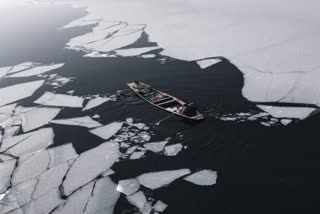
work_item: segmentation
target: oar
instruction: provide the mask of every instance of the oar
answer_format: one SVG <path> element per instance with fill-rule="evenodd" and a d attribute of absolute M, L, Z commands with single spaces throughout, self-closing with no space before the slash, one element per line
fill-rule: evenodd
<path fill-rule="evenodd" d="M 174 115 L 176 114 L 170 114 L 170 115 L 161 120 L 160 120 L 154 125 L 158 125 L 165 120 Z"/>

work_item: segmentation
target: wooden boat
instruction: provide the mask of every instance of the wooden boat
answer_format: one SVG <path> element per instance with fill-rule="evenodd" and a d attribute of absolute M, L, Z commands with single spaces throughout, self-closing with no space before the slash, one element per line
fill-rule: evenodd
<path fill-rule="evenodd" d="M 179 99 L 166 93 L 157 90 L 146 84 L 141 82 L 136 81 L 131 83 L 127 83 L 130 89 L 131 89 L 140 97 L 144 100 L 153 105 L 163 110 L 181 117 L 192 120 L 196 120 L 196 121 L 204 119 L 204 116 L 200 113 L 194 109 L 194 113 L 193 111 L 191 115 L 187 114 L 190 113 L 185 110 L 188 105 L 186 103 Z"/>

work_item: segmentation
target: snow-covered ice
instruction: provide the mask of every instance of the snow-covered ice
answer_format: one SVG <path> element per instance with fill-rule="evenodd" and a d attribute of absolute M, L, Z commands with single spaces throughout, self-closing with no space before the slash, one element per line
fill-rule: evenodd
<path fill-rule="evenodd" d="M 34 102 L 34 103 L 48 106 L 55 106 L 68 107 L 81 108 L 83 105 L 83 98 L 81 97 L 74 96 L 63 94 L 57 94 L 50 92 L 45 92 L 40 98 L 35 101 Z"/>
<path fill-rule="evenodd" d="M 164 186 L 169 184 L 179 178 L 183 176 L 191 173 L 189 169 L 180 169 L 178 170 L 172 170 L 156 172 L 152 172 L 143 174 L 139 176 L 138 177 L 139 183 L 144 186 L 150 189 L 157 189 Z"/>
<path fill-rule="evenodd" d="M 10 75 L 9 77 L 28 77 L 37 75 L 45 73 L 49 71 L 51 71 L 60 68 L 64 66 L 64 63 L 58 63 L 60 64 L 44 65 L 35 67 L 22 71 L 21 72 Z"/>
<path fill-rule="evenodd" d="M 63 183 L 63 191 L 65 195 L 70 195 L 74 191 L 85 184 L 92 180 L 104 172 L 112 166 L 118 159 L 120 157 L 119 146 L 117 143 L 110 142 L 106 142 L 102 144 L 81 154 L 69 170 Z"/>
<path fill-rule="evenodd" d="M 78 155 L 75 150 L 72 144 L 73 143 L 67 143 L 69 144 L 59 145 L 59 146 L 47 149 L 48 153 L 49 151 L 51 161 L 49 166 L 50 168 L 66 162 L 67 161 L 74 159 L 78 157 Z"/>
<path fill-rule="evenodd" d="M 33 95 L 34 92 L 43 85 L 44 81 L 45 80 L 36 80 L 38 81 L 34 81 L 25 83 L 16 84 L 11 86 L 3 87 L 5 88 L 0 88 L 0 106 L 2 106 L 28 97 L 32 95 Z"/>
<path fill-rule="evenodd" d="M 183 149 L 183 145 L 179 143 L 177 144 L 170 145 L 165 147 L 165 151 L 166 155 L 171 156 L 175 156 Z"/>
<path fill-rule="evenodd" d="M 194 173 L 184 178 L 184 180 L 188 181 L 197 185 L 204 186 L 208 186 L 216 184 L 217 177 L 217 173 L 216 171 L 208 170 L 201 170 L 201 171 Z"/>
<path fill-rule="evenodd" d="M 93 119 L 92 120 L 90 116 L 84 116 L 82 117 L 72 118 L 64 119 L 60 119 L 52 120 L 51 123 L 58 124 L 66 125 L 81 126 L 89 128 L 93 128 L 98 127 L 103 125 Z"/>
<path fill-rule="evenodd" d="M 15 168 L 16 160 L 14 159 L 3 162 L 0 162 L 0 194 L 4 193 L 8 187 L 9 187 L 12 173 Z"/>
<path fill-rule="evenodd" d="M 130 195 L 138 191 L 140 187 L 140 185 L 138 179 L 134 178 L 130 179 L 124 180 L 120 180 L 117 187 L 117 191 L 118 191 L 126 195 Z"/>
<path fill-rule="evenodd" d="M 113 122 L 111 123 L 101 127 L 96 128 L 92 130 L 90 130 L 91 133 L 98 136 L 103 139 L 107 140 L 117 133 L 121 128 L 122 128 L 123 124 L 122 122 Z"/>
<path fill-rule="evenodd" d="M 41 127 L 45 125 L 54 118 L 58 115 L 61 109 L 59 108 L 49 108 L 43 107 L 45 108 L 35 108 L 22 114 L 23 121 L 22 126 L 23 131 L 26 132 Z"/>
<path fill-rule="evenodd" d="M 83 111 L 85 111 L 91 109 L 100 105 L 110 100 L 110 98 L 98 97 L 99 98 L 95 98 L 89 101 L 83 109 Z"/>

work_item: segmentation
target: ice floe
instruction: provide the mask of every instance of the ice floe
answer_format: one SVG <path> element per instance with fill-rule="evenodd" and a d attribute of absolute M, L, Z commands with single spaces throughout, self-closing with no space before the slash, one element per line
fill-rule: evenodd
<path fill-rule="evenodd" d="M 217 63 L 221 62 L 221 60 L 219 59 L 204 59 L 200 60 L 197 60 L 196 63 L 203 69 L 204 69 L 211 66 L 212 65 L 216 64 Z"/>
<path fill-rule="evenodd" d="M 164 186 L 169 184 L 175 180 L 183 176 L 191 173 L 189 169 L 181 169 L 179 170 L 172 170 L 156 172 L 152 172 L 143 174 L 139 176 L 138 177 L 139 183 L 144 186 L 150 189 L 157 189 Z"/>
<path fill-rule="evenodd" d="M 66 125 L 81 126 L 89 128 L 93 128 L 98 127 L 103 125 L 87 116 L 84 116 L 82 117 L 72 118 L 64 119 L 60 119 L 52 120 L 51 123 L 58 124 Z"/>
<path fill-rule="evenodd" d="M 159 200 L 154 204 L 153 209 L 157 212 L 164 212 L 165 210 L 168 206 L 168 205 L 163 202 Z"/>
<path fill-rule="evenodd" d="M 43 107 L 45 108 L 35 108 L 22 114 L 23 121 L 22 124 L 22 128 L 24 132 L 27 132 L 34 129 L 41 127 L 45 125 L 54 118 L 58 115 L 61 109 L 59 108 L 49 108 Z"/>
<path fill-rule="evenodd" d="M 160 48 L 156 46 L 157 47 L 146 47 L 138 48 L 124 49 L 120 49 L 115 51 L 116 53 L 116 55 L 123 56 L 123 57 L 136 56 L 149 52 L 155 50 L 159 50 Z"/>
<path fill-rule="evenodd" d="M 51 148 L 47 149 L 50 155 L 50 159 L 51 159 L 49 167 L 51 168 L 52 167 L 57 166 L 70 160 L 74 159 L 78 157 L 78 155 L 75 150 L 72 144 L 71 143 L 67 143 L 69 144 L 66 144 Z"/>
<path fill-rule="evenodd" d="M 122 128 L 123 124 L 122 122 L 114 122 L 109 124 L 108 124 L 104 126 L 96 128 L 92 130 L 90 130 L 91 133 L 98 136 L 103 139 L 107 140 L 117 133 L 121 128 Z"/>
<path fill-rule="evenodd" d="M 39 81 L 34 81 L 30 82 L 17 84 L 10 86 L 8 86 L 4 88 L 0 88 L 0 106 L 2 106 L 22 99 L 30 96 L 33 95 L 34 92 L 43 85 L 44 81 L 45 80 L 37 80 Z"/>
<path fill-rule="evenodd" d="M 170 156 L 174 156 L 178 154 L 183 148 L 183 145 L 181 144 L 172 144 L 174 145 L 170 145 L 165 147 L 165 151 L 166 155 Z"/>
<path fill-rule="evenodd" d="M 257 105 L 259 108 L 267 112 L 276 118 L 292 118 L 303 119 L 309 116 L 312 112 L 316 110 L 316 108 L 304 107 L 287 107 L 271 106 Z"/>
<path fill-rule="evenodd" d="M 126 195 L 130 195 L 138 191 L 140 187 L 140 185 L 138 179 L 134 178 L 130 179 L 124 180 L 120 180 L 117 187 L 117 191 L 122 193 Z"/>
<path fill-rule="evenodd" d="M 112 214 L 117 201 L 120 196 L 120 194 L 116 189 L 117 186 L 112 181 L 109 177 L 105 177 L 96 181 L 94 188 L 91 195 L 89 199 L 84 213 L 101 213 Z"/>
<path fill-rule="evenodd" d="M 134 160 L 139 159 L 143 157 L 145 153 L 145 151 L 137 151 L 139 152 L 134 152 L 130 157 L 130 159 Z"/>
<path fill-rule="evenodd" d="M 52 129 L 50 128 L 45 128 L 36 131 L 21 135 L 18 135 L 4 140 L 0 148 L 0 152 L 4 152 L 11 155 L 18 157 L 24 154 L 35 152 L 44 149 L 52 144 L 53 144 L 53 140 L 54 134 Z"/>
<path fill-rule="evenodd" d="M 216 171 L 208 170 L 202 170 L 200 171 L 195 173 L 188 176 L 183 179 L 187 181 L 188 181 L 197 185 L 204 186 L 208 186 L 216 184 L 217 177 L 217 173 Z"/>
<path fill-rule="evenodd" d="M 10 185 L 11 176 L 14 169 L 15 169 L 16 161 L 15 159 L 11 159 L 13 160 L 8 160 L 4 162 L 0 162 L 0 194 L 4 193 Z"/>
<path fill-rule="evenodd" d="M 163 151 L 163 150 L 165 146 L 168 142 L 169 141 L 163 141 L 159 142 L 153 142 L 144 144 L 144 147 L 148 150 L 153 152 L 156 153 Z"/>
<path fill-rule="evenodd" d="M 68 95 L 62 94 L 57 94 L 50 92 L 45 92 L 40 98 L 35 101 L 34 102 L 34 103 L 48 106 L 55 106 L 68 107 L 81 108 L 83 105 L 83 98 L 75 96 Z"/>
<path fill-rule="evenodd" d="M 112 166 L 118 159 L 120 156 L 119 147 L 118 143 L 106 142 L 99 146 L 82 153 L 74 163 L 68 172 L 65 179 L 63 183 L 63 191 L 65 195 L 70 195 L 74 191 L 85 184 L 92 180 L 104 172 Z"/>
<path fill-rule="evenodd" d="M 108 98 L 102 97 L 97 97 L 99 98 L 95 98 L 89 101 L 85 107 L 84 106 L 83 111 L 85 111 L 91 109 L 100 105 L 112 99 Z"/>
<path fill-rule="evenodd" d="M 15 109 L 17 105 L 18 104 L 12 104 L 8 105 L 0 107 L 0 114 L 5 114 L 9 115 L 13 114 Z"/>
<path fill-rule="evenodd" d="M 21 72 L 10 75 L 7 77 L 28 77 L 37 75 L 45 73 L 49 71 L 51 71 L 60 68 L 64 66 L 64 63 L 60 63 L 58 64 L 46 65 L 38 66 L 22 71 Z"/>

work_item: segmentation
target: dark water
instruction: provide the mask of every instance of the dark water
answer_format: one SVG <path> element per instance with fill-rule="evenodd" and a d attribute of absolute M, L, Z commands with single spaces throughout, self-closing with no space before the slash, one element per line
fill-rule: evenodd
<path fill-rule="evenodd" d="M 83 58 L 81 53 L 64 49 L 65 43 L 71 38 L 89 31 L 91 27 L 63 30 L 55 30 L 70 20 L 85 15 L 80 11 L 60 6 L 54 7 L 50 6 L 51 13 L 57 13 L 63 9 L 67 18 L 53 21 L 44 31 L 38 32 L 30 29 L 29 36 L 25 39 L 26 45 L 13 45 L 7 48 L 5 54 L 0 60 L 1 67 L 27 61 L 46 63 L 65 62 L 65 67 L 51 72 L 66 77 L 77 77 L 74 81 L 56 90 L 47 85 L 43 87 L 29 99 L 23 100 L 21 104 L 28 106 L 46 90 L 64 93 L 70 90 L 75 90 L 75 95 L 82 96 L 94 94 L 113 94 L 118 90 L 127 90 L 126 83 L 133 80 L 140 80 L 189 102 L 194 102 L 206 118 L 203 122 L 191 123 L 180 118 L 173 117 L 157 126 L 151 125 L 168 115 L 164 112 L 160 111 L 139 99 L 131 93 L 125 93 L 115 102 L 107 102 L 89 113 L 90 115 L 99 114 L 101 123 L 105 124 L 115 121 L 122 121 L 129 116 L 150 126 L 154 134 L 151 141 L 163 140 L 168 137 L 172 138 L 171 143 L 181 143 L 188 148 L 174 157 L 166 157 L 147 153 L 146 158 L 118 162 L 112 167 L 116 174 L 111 176 L 114 181 L 134 177 L 142 173 L 163 170 L 186 168 L 193 170 L 210 169 L 218 171 L 218 180 L 215 186 L 203 187 L 179 180 L 166 187 L 149 193 L 153 198 L 160 199 L 169 205 L 165 213 L 289 213 L 314 211 L 318 209 L 319 175 L 320 152 L 319 139 L 320 135 L 318 130 L 319 116 L 315 115 L 311 118 L 287 126 L 265 127 L 256 122 L 249 121 L 240 123 L 220 121 L 215 115 L 244 112 L 260 112 L 256 107 L 242 96 L 243 78 L 242 73 L 225 59 L 221 62 L 204 70 L 200 69 L 196 63 L 178 60 L 159 55 L 153 59 L 146 59 L 135 57 L 113 58 Z M 101 139 L 88 133 L 86 128 L 52 125 L 55 132 L 55 145 L 71 142 L 79 153 L 103 143 Z M 116 206 L 115 213 L 125 213 L 133 209 L 122 195 Z M 58 117 L 75 117 L 84 115 L 80 109 L 64 109 Z M 37 79 L 33 78 L 5 79 L 0 82 L 1 87 Z M 146 33 L 134 46 L 148 45 Z M 166 63 L 162 64 L 159 60 L 166 58 Z M 48 17 L 40 12 L 39 17 Z M 34 19 L 34 26 L 38 19 Z M 183 138 L 178 138 L 181 133 Z"/>

